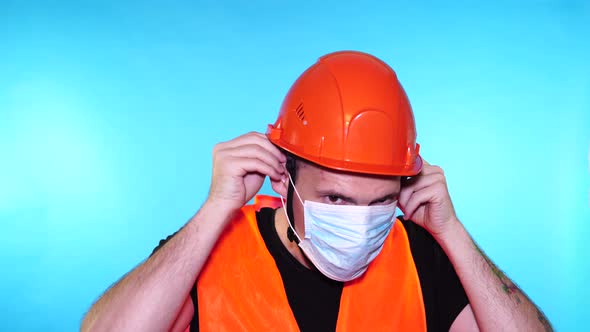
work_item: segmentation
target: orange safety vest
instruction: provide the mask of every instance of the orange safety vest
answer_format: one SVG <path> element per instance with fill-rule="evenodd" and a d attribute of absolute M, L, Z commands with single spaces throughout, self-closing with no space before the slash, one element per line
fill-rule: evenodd
<path fill-rule="evenodd" d="M 273 331 L 279 329 L 283 332 L 300 331 L 290 307 L 281 277 L 274 260 L 267 248 L 257 226 L 256 211 L 263 207 L 276 208 L 281 205 L 279 198 L 267 196 L 256 196 L 254 204 L 243 207 L 221 236 L 201 272 L 197 281 L 199 325 L 201 331 Z M 389 235 L 381 252 L 362 276 L 345 284 L 342 292 L 336 330 L 340 332 L 351 331 L 426 331 L 425 313 L 420 283 L 404 227 L 398 219 Z"/>

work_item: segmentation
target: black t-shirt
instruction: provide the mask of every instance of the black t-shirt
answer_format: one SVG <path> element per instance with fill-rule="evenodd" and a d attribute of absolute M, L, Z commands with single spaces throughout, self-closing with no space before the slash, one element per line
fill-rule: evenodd
<path fill-rule="evenodd" d="M 270 208 L 262 208 L 256 215 L 259 231 L 280 272 L 290 306 L 301 331 L 335 331 L 343 283 L 332 280 L 317 271 L 306 268 L 291 255 L 282 243 L 276 231 L 274 220 L 275 210 Z M 428 331 L 448 331 L 455 318 L 468 303 L 468 299 L 455 271 L 444 251 L 426 230 L 410 221 L 399 218 L 402 222 L 409 238 L 410 247 L 420 280 L 425 308 Z M 199 331 L 197 291 L 196 286 L 190 291 L 195 311 L 190 331 Z M 164 245 L 173 235 L 160 242 L 154 252 Z"/>

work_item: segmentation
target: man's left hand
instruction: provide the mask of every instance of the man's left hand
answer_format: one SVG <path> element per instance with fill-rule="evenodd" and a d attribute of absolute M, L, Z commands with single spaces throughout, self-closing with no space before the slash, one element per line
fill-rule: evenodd
<path fill-rule="evenodd" d="M 404 218 L 412 221 L 429 231 L 435 238 L 439 238 L 449 231 L 454 223 L 458 222 L 448 190 L 445 176 L 443 170 L 437 166 L 431 165 L 424 161 L 424 165 L 422 171 L 417 175 L 402 183 L 402 187 L 399 199 L 399 207 L 404 213 Z"/>

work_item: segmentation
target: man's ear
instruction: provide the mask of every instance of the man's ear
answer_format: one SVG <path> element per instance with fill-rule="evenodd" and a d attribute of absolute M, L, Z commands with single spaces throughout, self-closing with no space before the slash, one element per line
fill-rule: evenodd
<path fill-rule="evenodd" d="M 283 178 L 279 181 L 275 181 L 271 180 L 271 185 L 274 191 L 281 196 L 286 198 L 287 196 L 288 191 L 289 179 L 287 176 L 283 176 Z"/>

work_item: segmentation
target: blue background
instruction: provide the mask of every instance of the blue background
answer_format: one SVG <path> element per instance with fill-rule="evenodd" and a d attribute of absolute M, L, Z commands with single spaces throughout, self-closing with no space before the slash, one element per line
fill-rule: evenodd
<path fill-rule="evenodd" d="M 587 324 L 590 270 L 588 260 L 589 244 L 590 42 L 590 4 L 586 1 L 455 2 L 452 6 L 430 1 L 363 2 L 238 1 L 219 4 L 213 1 L 184 2 L 176 1 L 2 1 L 0 5 L 0 257 L 0 329 L 8 331 L 72 331 L 78 329 L 80 318 L 101 292 L 148 255 L 160 239 L 177 230 L 198 209 L 208 193 L 212 145 L 249 131 L 263 131 L 275 118 L 284 95 L 297 76 L 323 54 L 342 49 L 362 50 L 380 57 L 396 69 L 414 107 L 423 157 L 445 169 L 451 193 L 460 218 L 483 249 L 544 311 L 559 330 L 576 331 Z"/>

